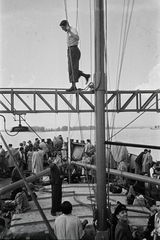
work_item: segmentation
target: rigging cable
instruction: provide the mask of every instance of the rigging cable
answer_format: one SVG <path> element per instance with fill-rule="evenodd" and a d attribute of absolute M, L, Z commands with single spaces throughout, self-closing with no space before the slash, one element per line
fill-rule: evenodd
<path fill-rule="evenodd" d="M 78 24 L 78 2 L 79 4 L 78 0 L 77 0 L 77 4 L 76 19 L 76 27 Z M 67 7 L 67 5 L 66 0 L 64 0 L 65 7 L 65 11 L 67 20 L 68 20 Z M 78 113 L 79 125 L 80 126 L 82 126 L 80 117 L 80 113 Z M 90 88 L 91 84 L 87 84 L 89 85 L 87 86 L 83 89 L 80 90 L 86 90 Z M 83 135 L 82 130 L 80 127 L 81 141 L 83 139 Z M 90 13 L 91 11 L 91 4 L 90 6 Z M 90 15 L 91 17 L 91 14 Z M 91 23 L 91 20 L 90 21 Z M 90 28 L 91 30 L 91 27 Z M 90 45 L 91 47 L 91 44 Z M 90 137 L 91 139 L 91 136 Z"/>
<path fill-rule="evenodd" d="M 112 140 L 112 138 L 118 134 L 123 130 L 133 123 L 135 121 L 145 113 L 147 111 L 144 110 L 140 115 L 135 118 L 122 128 L 108 139 L 107 140 L 107 141 Z M 158 103 L 156 102 L 155 102 L 147 109 L 149 109 L 156 104 Z M 157 100 L 160 101 L 160 98 Z"/>
<path fill-rule="evenodd" d="M 106 87 L 105 85 L 106 92 L 105 96 L 106 100 L 107 103 L 108 96 L 107 89 L 107 52 L 108 54 L 107 48 L 107 0 L 105 3 L 105 10 L 106 14 L 103 15 L 106 17 L 106 18 L 104 22 L 104 34 L 105 32 L 104 39 L 104 43 L 105 47 L 104 58 L 105 63 L 104 66 L 104 70 L 106 78 Z M 107 184 L 107 197 L 106 201 L 107 203 L 107 207 L 109 210 L 109 215 L 111 212 L 110 205 L 109 190 L 110 184 L 109 186 L 110 174 L 110 168 L 111 158 L 109 153 L 109 157 L 108 154 L 108 149 L 106 149 L 107 160 L 108 170 L 107 175 L 108 173 Z M 106 112 L 106 122 L 105 124 L 107 128 L 107 138 L 110 137 L 109 120 L 109 115 L 107 111 Z M 108 106 L 106 103 L 106 109 L 107 110 L 108 110 Z M 112 216 L 108 216 L 109 218 Z"/>
<path fill-rule="evenodd" d="M 124 38 L 122 50 L 122 56 L 121 61 L 119 65 L 119 74 L 117 71 L 117 80 L 118 78 L 117 82 L 118 90 L 119 88 L 120 78 L 122 67 L 122 65 L 124 57 L 125 50 L 127 39 L 128 34 L 129 30 L 130 22 L 131 22 L 131 18 L 133 10 L 133 6 L 132 4 L 132 8 L 129 20 L 129 23 L 127 24 L 128 15 L 128 11 L 129 7 L 127 7 L 127 11 L 126 24 L 124 34 Z M 107 62 L 107 49 L 105 46 L 105 59 Z M 107 113 L 107 129 L 109 129 L 108 126 L 109 128 L 108 119 L 108 110 Z M 110 140 L 109 132 L 108 130 L 108 134 L 107 138 L 109 138 Z M 107 90 L 106 92 L 106 103 L 107 101 Z M 110 164 L 110 160 L 109 158 L 108 164 L 109 166 Z M 123 177 L 123 174 L 121 170 L 121 174 L 122 176 L 120 177 Z M 119 52 L 119 59 L 120 59 L 120 50 Z M 114 118 L 113 125 L 115 121 L 115 116 Z M 109 205 L 109 198 L 108 200 L 108 207 Z M 123 13 L 123 17 L 122 19 L 124 18 L 124 14 Z M 108 170 L 110 168 L 108 165 Z M 121 30 L 121 34 L 122 36 L 122 31 Z M 122 41 L 122 37 L 120 38 Z M 107 46 L 107 44 L 104 45 Z M 118 60 L 119 63 L 120 60 L 119 60 Z M 106 7 L 107 9 L 107 4 Z M 105 43 L 107 42 L 106 40 Z M 123 20 L 122 22 L 124 22 Z M 121 43 L 120 45 L 122 45 Z M 107 10 L 106 11 L 107 13 Z M 107 14 L 106 15 L 107 17 Z M 107 37 L 106 38 L 107 40 Z M 106 67 L 106 64 L 105 65 Z M 107 73 L 107 70 L 106 71 Z M 107 106 L 106 107 L 107 109 Z M 109 156 L 110 158 L 110 155 Z"/>
<path fill-rule="evenodd" d="M 124 58 L 125 51 L 126 49 L 126 45 L 129 32 L 133 10 L 135 0 L 132 1 L 132 7 L 131 5 L 130 15 L 128 15 L 129 10 L 129 6 L 130 2 L 129 1 L 127 7 L 125 5 L 125 0 L 124 1 L 123 9 L 122 20 L 122 25 L 120 37 L 120 45 L 118 59 L 118 63 L 117 74 L 116 83 L 117 87 L 115 88 L 119 89 L 120 80 L 122 69 L 123 62 Z M 112 136 L 113 134 L 113 127 L 115 124 L 116 113 L 115 113 L 111 116 L 113 117 L 112 122 Z M 127 9 L 126 13 L 126 17 L 124 19 L 125 9 L 126 7 Z M 115 104 L 116 104 L 115 100 L 114 103 Z M 124 34 L 121 33 L 125 32 L 124 33 Z M 123 42 L 122 40 L 123 37 Z M 121 54 L 121 58 L 120 56 Z"/>
<path fill-rule="evenodd" d="M 125 9 L 125 0 L 124 3 L 123 8 L 122 25 L 120 39 L 120 46 L 121 50 L 119 49 L 118 66 L 119 66 L 117 70 L 117 89 L 119 89 L 120 79 L 121 74 L 122 70 L 122 66 L 124 58 L 125 49 L 127 40 L 128 32 L 129 32 L 129 28 L 131 20 L 132 12 L 133 10 L 134 0 L 133 1 L 130 15 L 129 22 L 130 23 L 127 23 L 128 21 L 129 1 L 128 4 L 127 9 L 126 18 L 124 19 Z M 114 114 L 113 117 L 113 124 L 114 126 L 116 114 Z M 124 27 L 124 33 L 122 37 L 123 30 L 122 32 L 123 29 Z M 120 53 L 122 54 L 121 59 L 120 58 Z M 126 24 L 124 24 L 124 21 L 125 21 Z M 123 36 L 123 40 L 122 42 L 122 38 Z"/>
<path fill-rule="evenodd" d="M 92 35 L 93 35 L 92 31 L 93 27 L 92 24 L 93 20 L 92 22 L 92 17 L 91 13 L 92 11 L 92 7 L 91 2 L 93 1 L 89 0 L 90 17 L 90 63 L 91 77 L 93 72 L 92 67 L 92 58 L 93 60 L 92 51 L 93 53 L 92 48 L 93 44 L 92 39 Z M 90 119 L 90 126 L 92 126 L 92 123 L 94 119 L 93 120 L 93 115 L 91 112 Z M 92 85 L 93 84 L 92 81 L 88 84 L 88 87 Z M 90 139 L 92 139 L 91 132 L 92 134 L 91 128 L 90 130 Z M 91 102 L 93 102 L 92 95 L 91 93 Z M 95 136 L 94 134 L 94 138 L 95 140 Z M 95 122 L 94 125 L 95 127 Z"/>
<path fill-rule="evenodd" d="M 77 1 L 77 12 L 76 25 L 78 25 L 78 0 Z M 67 9 L 67 5 L 65 0 L 65 5 L 66 17 L 68 20 Z M 80 112 L 79 114 L 78 112 L 79 125 L 81 126 Z M 82 137 L 82 130 L 80 127 L 81 139 Z M 93 206 L 92 201 L 91 202 L 92 209 L 93 211 L 93 207 L 92 204 Z M 73 66 L 72 64 L 72 68 L 73 70 Z M 90 194 L 91 194 L 91 190 L 90 190 Z M 90 188 L 90 187 L 89 185 L 89 190 Z M 68 49 L 70 50 L 70 48 Z M 70 55 L 70 51 L 69 52 Z M 90 28 L 91 30 L 91 27 Z"/>
<path fill-rule="evenodd" d="M 74 73 L 72 61 L 71 54 L 71 50 L 69 46 L 68 51 L 69 56 L 68 56 L 70 59 L 72 72 L 72 76 L 74 77 Z M 66 19 L 68 21 L 67 5 L 67 4 L 66 0 L 64 0 L 65 9 Z M 77 5 L 76 10 L 77 8 L 76 13 L 76 27 L 77 29 L 78 21 L 78 0 L 77 1 Z M 80 112 L 79 114 L 78 112 L 78 117 L 80 127 L 81 125 Z M 68 114 L 69 120 L 69 125 L 71 121 L 71 115 L 69 116 Z M 82 135 L 81 129 L 81 127 L 80 129 L 81 141 L 83 137 Z M 68 32 L 67 34 L 69 34 Z M 73 99 L 72 100 L 73 102 Z"/>
<path fill-rule="evenodd" d="M 89 28 L 90 34 L 90 62 L 91 76 L 92 74 L 92 46 L 93 46 L 92 37 L 93 33 L 92 32 L 93 27 L 92 24 L 93 20 L 92 22 L 92 9 L 93 7 L 91 3 L 94 3 L 90 0 L 89 1 L 90 17 L 90 21 L 89 19 L 90 25 L 90 30 Z M 89 177 L 89 173 L 86 169 L 87 175 L 87 180 L 89 191 L 91 206 L 93 214 L 93 218 L 94 220 L 95 210 L 95 203 L 93 201 L 92 196 L 91 189 L 95 189 L 94 183 L 92 180 L 91 183 Z M 91 112 L 90 119 L 90 139 L 92 139 L 91 133 L 92 133 L 91 129 L 92 123 L 92 114 Z M 90 88 L 92 91 L 92 87 L 91 89 L 90 86 L 93 86 L 93 82 L 90 82 L 86 88 L 86 89 Z M 91 93 L 91 102 L 93 102 L 92 95 Z M 91 163 L 91 156 L 90 158 L 90 165 Z M 94 86 L 93 88 L 93 91 L 95 91 Z M 94 138 L 95 140 L 95 136 L 94 134 Z M 94 132 L 95 134 L 95 131 Z"/>
<path fill-rule="evenodd" d="M 91 61 L 92 57 L 91 53 L 92 55 L 92 49 L 91 51 L 92 47 L 92 37 L 91 37 L 90 38 L 90 62 L 91 76 L 92 74 L 92 63 Z M 80 132 L 81 136 L 81 140 L 83 140 L 83 132 L 81 127 L 82 125 L 80 115 L 81 117 L 80 113 L 78 113 L 79 121 L 80 130 L 81 134 Z M 89 0 L 90 12 L 90 37 L 91 35 L 92 33 L 92 29 L 91 22 L 92 24 L 91 17 L 91 0 Z M 84 88 L 80 90 L 88 90 L 90 87 L 91 83 L 90 83 Z M 90 123 L 90 127 L 92 124 L 92 114 L 91 112 Z M 77 2 L 77 17 L 78 15 L 78 0 Z M 90 139 L 92 139 L 91 134 L 91 127 L 90 130 Z M 78 17 L 77 20 L 76 25 L 78 25 Z M 81 48 L 81 40 L 80 42 L 80 50 Z M 92 94 L 91 96 L 91 103 L 92 101 Z M 82 59 L 81 61 L 81 66 L 82 64 Z"/>
<path fill-rule="evenodd" d="M 76 29 L 78 25 L 78 7 L 79 1 L 77 0 L 77 5 L 76 10 L 77 8 L 76 19 Z"/>
<path fill-rule="evenodd" d="M 128 38 L 129 30 L 130 25 L 133 11 L 134 1 L 136 0 L 133 0 L 130 12 L 130 16 L 128 16 L 129 8 L 129 3 L 128 1 L 127 11 L 125 23 L 124 33 L 123 37 L 122 48 L 122 55 L 121 60 L 119 64 L 119 72 L 117 72 L 117 84 L 119 90 L 120 79 L 121 73 L 122 72 L 122 68 L 124 57 L 125 52 L 126 48 L 127 38 Z M 129 17 L 129 21 L 128 19 Z"/>
<path fill-rule="evenodd" d="M 75 82 L 74 79 L 74 73 L 73 64 L 71 56 L 71 50 L 69 46 L 68 47 L 68 58 L 70 59 L 71 67 L 72 75 L 74 83 Z M 65 10 L 66 19 L 69 24 L 67 9 L 67 4 L 66 0 L 64 0 Z M 69 35 L 69 33 L 67 30 L 67 35 Z"/>

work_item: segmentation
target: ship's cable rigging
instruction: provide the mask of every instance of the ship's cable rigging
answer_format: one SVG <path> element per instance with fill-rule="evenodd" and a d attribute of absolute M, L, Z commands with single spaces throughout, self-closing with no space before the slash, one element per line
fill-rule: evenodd
<path fill-rule="evenodd" d="M 112 138 L 116 136 L 118 134 L 123 130 L 125 129 L 140 117 L 147 111 L 144 110 L 140 115 L 135 118 L 122 128 L 108 139 L 107 140 L 107 141 L 112 140 Z M 155 102 L 149 107 L 148 108 L 148 109 L 152 108 L 156 103 L 157 105 L 157 101 L 159 102 L 160 101 L 160 97 L 156 102 Z"/>
<path fill-rule="evenodd" d="M 120 79 L 121 74 L 122 70 L 122 65 L 123 63 L 126 46 L 131 20 L 133 10 L 134 0 L 133 0 L 131 8 L 130 15 L 129 14 L 129 0 L 127 6 L 127 8 L 124 0 L 123 9 L 122 20 L 120 38 L 120 44 L 118 58 L 117 76 L 116 81 L 116 89 L 119 89 Z M 111 125 L 111 132 L 110 134 L 109 121 L 109 115 L 107 110 L 106 113 L 106 123 L 108 131 L 107 132 L 107 138 L 111 139 L 113 138 L 109 135 L 113 136 L 113 126 L 115 125 L 115 121 L 116 113 L 112 114 Z M 108 59 L 107 45 L 108 41 L 107 36 L 108 38 L 107 31 L 106 32 L 104 37 L 105 39 L 105 69 L 105 73 L 107 73 L 109 72 Z M 111 155 L 109 153 L 108 166 L 108 175 L 110 175 L 110 170 L 109 172 L 111 159 L 110 160 Z M 107 18 L 108 14 L 106 14 L 105 13 L 106 19 L 104 29 L 107 29 L 108 20 Z M 108 89 L 106 89 L 106 103 L 107 101 L 108 97 L 107 92 Z M 105 8 L 106 13 L 107 13 L 107 3 L 106 1 Z M 108 193 L 108 200 L 107 198 L 108 205 L 109 207 L 109 200 L 110 202 L 109 195 Z M 109 189 L 109 180 L 108 182 L 108 191 Z M 114 101 L 114 106 L 116 103 L 116 101 Z M 106 108 L 108 108 L 108 105 L 106 104 Z M 109 77 L 105 80 L 107 81 L 109 78 Z M 126 10 L 126 15 L 125 12 L 125 8 Z M 107 88 L 108 88 L 107 84 L 106 83 Z M 109 152 L 111 153 L 111 149 Z M 108 153 L 108 148 L 107 151 Z"/>
<path fill-rule="evenodd" d="M 92 6 L 91 2 L 94 2 L 91 0 L 89 0 L 90 17 L 90 64 L 91 76 L 93 72 L 92 67 L 92 57 L 93 59 L 92 52 L 93 52 L 92 49 L 93 44 L 92 39 L 92 35 L 93 35 L 92 31 L 93 27 L 92 24 L 92 20 L 91 16 L 92 16 L 91 14 Z M 93 119 L 93 115 L 91 112 L 90 122 L 90 126 L 92 126 Z M 90 139 L 92 139 L 92 137 L 91 133 L 92 133 L 90 128 Z M 93 102 L 92 95 L 91 96 L 91 102 Z M 90 82 L 90 85 L 94 83 Z M 95 140 L 95 135 L 94 138 Z M 95 123 L 94 124 L 95 126 Z"/>
<path fill-rule="evenodd" d="M 78 113 L 78 117 L 80 128 L 81 140 L 83 139 L 82 134 L 82 130 L 81 125 L 82 127 L 81 122 L 80 113 Z M 66 20 L 68 21 L 67 5 L 67 4 L 66 0 L 64 0 L 65 8 Z M 76 20 L 76 28 L 78 24 L 78 0 L 77 1 L 77 5 Z M 89 182 L 90 181 L 88 181 L 88 185 L 90 194 L 91 196 L 91 188 Z M 92 198 L 90 196 L 91 202 L 92 210 L 93 212 L 94 208 L 92 201 Z M 91 0 L 90 2 L 90 17 L 91 15 Z M 91 33 L 91 18 L 90 20 L 90 35 Z M 73 65 L 71 61 L 71 65 L 72 71 L 73 73 Z M 71 56 L 70 47 L 69 49 L 69 53 Z M 69 116 L 70 122 L 71 120 L 71 116 Z M 92 38 L 90 38 L 90 41 L 92 41 Z M 92 46 L 90 43 L 90 47 Z M 70 59 L 72 60 L 71 57 Z M 90 179 L 86 179 L 88 180 L 89 180 Z M 91 139 L 91 136 L 90 137 Z"/>
<path fill-rule="evenodd" d="M 116 79 L 116 89 L 119 89 L 121 75 L 125 52 L 128 38 L 131 21 L 132 17 L 134 4 L 135 0 L 133 0 L 131 6 L 130 5 L 130 1 L 127 1 L 127 4 L 126 1 L 127 0 L 124 0 L 123 9 L 121 28 L 120 39 L 120 44 L 118 56 L 117 76 Z M 112 131 L 111 135 L 113 135 L 113 127 L 115 124 L 116 113 L 115 113 L 113 114 L 112 115 L 112 121 L 111 119 L 112 125 Z M 116 103 L 116 101 L 114 101 L 114 106 Z"/>
<path fill-rule="evenodd" d="M 72 61 L 71 55 L 71 51 L 70 47 L 68 48 L 69 52 L 69 56 L 71 64 L 72 74 L 73 78 L 74 77 L 74 73 Z M 67 2 L 66 0 L 65 0 L 64 1 L 65 11 L 66 19 L 69 23 L 68 19 L 68 15 Z M 78 0 L 77 1 L 77 5 L 76 10 L 77 8 L 76 13 L 76 26 L 77 28 L 78 20 Z M 68 114 L 69 123 L 69 127 L 70 129 L 71 117 L 71 113 Z M 81 126 L 81 123 L 79 113 L 78 114 L 79 125 Z M 73 102 L 73 98 L 71 96 L 70 98 L 70 102 Z M 82 133 L 80 129 L 81 139 L 82 141 L 83 135 L 82 137 Z"/>
<path fill-rule="evenodd" d="M 78 7 L 79 9 L 79 1 L 77 0 L 76 5 L 76 29 L 78 25 L 78 21 L 79 19 L 78 17 L 79 11 Z M 78 118 L 80 129 L 81 140 L 83 140 L 83 132 L 81 127 L 82 125 L 80 115 L 80 113 L 78 113 Z M 65 12 L 66 18 L 68 22 L 68 13 L 67 2 L 68 1 L 64 0 Z M 91 34 L 91 28 L 92 30 L 91 24 L 92 20 L 91 22 L 91 17 L 90 20 L 90 36 Z M 89 85 L 83 89 L 81 90 L 88 90 L 88 89 L 90 86 Z M 90 2 L 90 17 L 91 15 L 91 0 Z M 71 67 L 73 70 L 73 66 L 71 61 Z M 92 46 L 92 42 L 90 45 L 90 49 Z M 90 43 L 92 40 L 92 38 L 90 38 Z M 90 132 L 90 139 L 91 137 L 91 130 Z M 69 50 L 69 56 L 70 54 L 70 48 Z M 92 58 L 92 57 L 93 56 L 89 57 Z M 69 117 L 70 119 L 72 118 L 70 117 Z M 91 121 L 92 123 L 92 118 Z M 90 52 L 92 52 L 91 50 Z M 90 125 L 92 125 L 91 123 Z M 77 123 L 76 124 L 77 126 Z"/>

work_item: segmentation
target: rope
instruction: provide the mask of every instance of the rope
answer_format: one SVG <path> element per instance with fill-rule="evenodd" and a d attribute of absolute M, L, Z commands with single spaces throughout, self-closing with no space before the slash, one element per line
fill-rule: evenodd
<path fill-rule="evenodd" d="M 68 22 L 68 17 L 67 8 L 67 4 L 66 0 L 64 0 L 65 10 L 66 19 Z"/>
<path fill-rule="evenodd" d="M 76 16 L 76 28 L 78 24 L 78 7 L 79 1 L 77 0 L 77 5 L 76 9 L 77 9 L 76 13 L 77 11 Z M 67 4 L 66 0 L 64 0 L 65 10 L 66 18 L 68 22 Z M 81 121 L 80 112 L 79 114 L 78 112 L 78 116 L 79 126 L 83 125 L 81 123 Z M 89 90 L 91 86 L 91 84 L 88 85 L 88 86 L 81 90 Z M 83 135 L 81 127 L 80 130 L 81 140 L 83 139 Z M 90 13 L 91 11 L 91 0 L 90 2 Z M 71 57 L 70 47 L 69 49 L 69 54 Z M 90 32 L 92 31 L 92 27 L 90 26 Z M 91 18 L 90 20 L 90 24 L 91 26 Z M 90 38 L 90 41 L 92 41 L 92 38 Z M 89 45 L 92 46 L 92 43 Z M 90 130 L 90 134 L 91 136 L 91 132 Z M 91 51 L 90 51 L 91 53 L 93 52 Z M 92 55 L 91 58 L 92 60 Z M 73 69 L 73 65 L 72 68 Z M 71 71 L 73 72 L 73 70 Z M 91 17 L 91 14 L 90 15 Z"/>
<path fill-rule="evenodd" d="M 118 57 L 118 61 L 117 76 L 117 81 L 116 79 L 117 85 L 117 89 L 119 89 L 120 80 L 122 69 L 122 68 L 124 57 L 125 52 L 126 48 L 127 40 L 130 26 L 133 10 L 133 8 L 135 0 L 132 1 L 132 7 L 131 5 L 130 16 L 129 13 L 129 7 L 130 1 L 128 2 L 127 0 L 127 9 L 126 18 L 124 18 L 125 10 L 125 0 L 124 1 L 123 9 L 122 20 L 122 24 L 120 38 L 120 45 Z M 115 123 L 116 112 L 113 114 L 112 115 L 112 136 L 113 134 L 113 127 Z M 114 106 L 116 103 L 116 101 L 114 101 Z M 121 54 L 121 58 L 120 56 Z"/>
<path fill-rule="evenodd" d="M 91 193 L 91 189 L 94 189 L 94 183 L 91 184 L 93 186 L 90 186 L 90 184 L 89 174 L 87 170 L 89 168 L 85 167 L 87 168 L 83 168 L 85 169 L 87 174 L 86 173 L 87 178 L 87 182 L 89 190 L 89 195 L 88 200 L 90 200 L 91 204 L 92 214 L 93 212 L 93 218 L 94 218 L 95 204 L 95 203 L 92 198 L 93 198 L 93 194 Z"/>
<path fill-rule="evenodd" d="M 92 64 L 93 54 L 92 56 L 93 50 L 92 48 L 93 44 L 92 31 L 93 27 L 91 15 L 92 9 L 92 5 L 90 4 L 94 2 L 91 0 L 89 0 L 89 4 L 90 18 L 89 23 L 90 21 L 90 31 L 89 29 L 90 33 L 90 68 L 91 76 L 93 75 Z M 90 126 L 92 126 L 93 117 L 93 113 L 90 113 Z M 87 89 L 91 88 L 90 87 L 93 83 L 92 81 L 88 84 Z M 91 128 L 90 130 L 90 139 L 92 139 L 91 132 L 92 134 Z M 93 101 L 92 94 L 91 96 L 91 102 Z M 95 140 L 95 135 L 94 138 Z"/>
<path fill-rule="evenodd" d="M 76 17 L 76 29 L 78 25 L 78 7 L 79 1 L 77 0 L 77 6 L 76 10 L 77 8 Z"/>
<path fill-rule="evenodd" d="M 90 62 L 91 76 L 92 74 L 92 65 L 91 61 L 92 57 L 92 37 L 90 39 Z M 94 88 L 93 83 L 91 82 L 84 88 L 80 90 L 85 90 L 83 91 L 88 90 L 93 90 Z M 90 10 L 90 36 L 92 36 L 92 26 L 91 23 L 92 23 L 91 16 L 91 0 L 89 0 Z M 91 114 L 90 123 L 90 127 L 92 124 L 91 125 L 92 122 L 92 112 Z M 90 139 L 91 137 L 91 128 L 90 130 Z M 92 95 L 91 97 L 91 102 L 92 100 Z M 80 133 L 82 131 L 80 128 Z"/>
<path fill-rule="evenodd" d="M 71 55 L 71 49 L 69 46 L 68 48 L 69 54 L 68 52 L 69 56 L 67 57 L 69 57 L 71 65 L 72 76 L 73 78 L 73 82 L 75 82 L 74 76 L 73 65 Z M 66 19 L 69 23 L 68 18 L 67 8 L 67 4 L 66 0 L 64 0 L 65 8 Z M 69 35 L 69 32 L 67 32 L 67 36 L 68 34 L 67 38 Z"/>
<path fill-rule="evenodd" d="M 71 54 L 71 50 L 69 46 L 68 50 L 69 48 L 69 56 L 68 56 L 70 60 L 71 64 L 72 73 L 72 77 L 74 77 L 73 64 L 72 63 Z M 67 22 L 68 20 L 67 5 L 66 0 L 64 0 L 65 10 L 66 18 Z M 76 10 L 77 8 L 76 15 L 76 27 L 77 29 L 78 21 L 78 2 L 79 4 L 78 0 L 77 1 L 77 5 Z M 80 127 L 81 125 L 80 112 L 79 114 L 78 112 L 78 117 Z M 68 114 L 69 122 L 69 128 L 70 126 L 71 118 L 71 114 Z M 81 130 L 80 128 L 81 139 L 82 141 L 82 135 Z M 71 100 L 70 101 L 70 102 L 74 100 L 73 99 Z M 68 32 L 67 34 L 69 34 Z M 74 82 L 74 79 L 73 80 Z"/>

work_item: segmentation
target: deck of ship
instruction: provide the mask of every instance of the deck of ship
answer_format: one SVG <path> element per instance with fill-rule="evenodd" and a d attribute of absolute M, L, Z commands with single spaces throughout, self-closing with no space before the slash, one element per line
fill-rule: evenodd
<path fill-rule="evenodd" d="M 72 203 L 73 207 L 73 214 L 77 215 L 82 220 L 87 219 L 90 226 L 93 222 L 93 206 L 95 202 L 94 190 L 96 186 L 94 185 L 88 185 L 87 183 L 77 184 L 69 184 L 65 183 L 67 184 L 63 184 L 63 188 L 62 201 L 68 200 Z M 46 225 L 43 219 L 34 202 L 35 201 L 30 201 L 30 205 L 31 209 L 24 213 L 18 214 L 13 214 L 11 222 L 11 229 L 17 239 L 27 239 L 28 236 L 30 240 L 31 239 L 44 239 L 45 234 L 47 234 L 48 230 Z M 109 197 L 111 205 L 111 210 L 113 211 L 117 200 L 126 205 L 129 210 L 128 212 L 130 225 L 133 227 L 139 226 L 144 227 L 146 226 L 148 221 L 149 211 L 146 207 L 129 205 L 126 204 L 126 195 L 122 193 L 123 194 L 116 194 L 110 193 Z M 56 216 L 52 216 L 50 212 L 51 210 L 51 186 L 49 185 L 43 188 L 38 190 L 37 195 L 37 199 L 51 227 L 54 227 L 54 223 Z M 93 228 L 89 233 L 89 234 L 93 234 Z M 37 238 L 34 236 L 40 236 Z M 92 239 L 91 237 L 87 239 Z"/>

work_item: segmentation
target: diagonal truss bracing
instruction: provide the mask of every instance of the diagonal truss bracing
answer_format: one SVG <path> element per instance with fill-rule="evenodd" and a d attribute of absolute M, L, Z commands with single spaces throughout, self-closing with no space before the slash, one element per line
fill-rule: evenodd
<path fill-rule="evenodd" d="M 68 92 L 63 89 L 13 89 L 0 89 L 0 113 L 24 114 L 29 113 L 63 113 L 68 112 L 73 113 L 80 112 L 78 113 L 92 112 L 96 111 L 95 110 L 94 100 L 95 101 L 94 95 L 95 97 L 94 91 L 79 91 Z M 156 90 L 139 90 L 131 91 L 133 90 L 126 91 L 122 90 L 112 91 L 108 91 L 105 95 L 105 111 L 112 112 L 144 112 L 142 111 L 151 112 L 160 112 L 160 89 Z"/>

